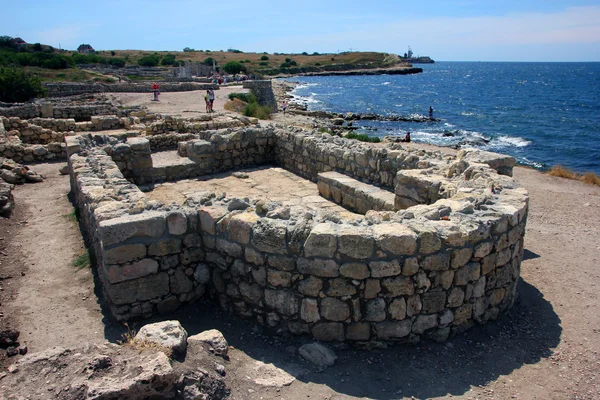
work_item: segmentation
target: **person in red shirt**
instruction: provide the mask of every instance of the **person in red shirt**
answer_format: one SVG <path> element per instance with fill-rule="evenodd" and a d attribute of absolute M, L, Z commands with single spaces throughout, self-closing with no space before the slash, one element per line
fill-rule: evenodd
<path fill-rule="evenodd" d="M 158 97 L 160 93 L 159 90 L 159 85 L 155 82 L 153 82 L 152 85 L 152 90 L 154 94 L 154 98 L 153 101 L 159 101 Z"/>

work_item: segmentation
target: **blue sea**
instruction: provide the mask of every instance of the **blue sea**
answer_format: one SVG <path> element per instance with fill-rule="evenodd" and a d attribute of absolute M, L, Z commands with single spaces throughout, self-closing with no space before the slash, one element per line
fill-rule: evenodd
<path fill-rule="evenodd" d="M 423 73 L 411 75 L 297 77 L 290 80 L 302 83 L 292 93 L 298 102 L 307 104 L 309 110 L 323 110 L 335 112 L 375 113 L 385 115 L 428 115 L 429 106 L 434 107 L 434 117 L 441 121 L 421 123 L 361 121 L 357 123 L 363 133 L 381 137 L 410 131 L 413 141 L 445 146 L 469 146 L 512 155 L 522 164 L 544 169 L 560 164 L 579 172 L 591 171 L 600 174 L 600 63 L 525 63 L 503 62 L 437 62 L 417 66 L 423 68 Z"/>

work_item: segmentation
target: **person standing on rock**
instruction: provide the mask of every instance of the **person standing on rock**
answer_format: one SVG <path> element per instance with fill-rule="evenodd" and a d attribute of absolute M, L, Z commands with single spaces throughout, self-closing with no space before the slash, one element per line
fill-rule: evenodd
<path fill-rule="evenodd" d="M 429 108 L 429 119 L 432 120 L 433 118 L 433 109 L 431 105 Z"/>
<path fill-rule="evenodd" d="M 282 104 L 282 109 L 284 116 L 286 111 L 287 105 L 288 104 L 284 101 Z"/>

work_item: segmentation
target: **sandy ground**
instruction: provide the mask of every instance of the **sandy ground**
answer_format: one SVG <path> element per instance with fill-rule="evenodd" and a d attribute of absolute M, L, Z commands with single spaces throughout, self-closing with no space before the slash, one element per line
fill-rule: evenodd
<path fill-rule="evenodd" d="M 496 322 L 472 329 L 444 344 L 424 343 L 417 346 L 396 346 L 384 350 L 362 351 L 340 345 L 334 346 L 339 359 L 335 366 L 320 372 L 297 356 L 297 349 L 308 338 L 281 338 L 265 335 L 254 324 L 222 313 L 211 302 L 202 302 L 183 308 L 169 318 L 179 319 L 190 334 L 213 328 L 221 330 L 234 349 L 230 351 L 231 360 L 226 363 L 227 379 L 235 399 L 336 399 L 363 398 L 384 399 L 411 398 L 520 399 L 600 399 L 600 314 L 599 310 L 600 268 L 600 188 L 542 174 L 534 170 L 517 167 L 514 177 L 530 191 L 530 208 L 518 300 L 513 308 Z M 78 270 L 72 266 L 73 260 L 84 251 L 79 226 L 64 216 L 73 210 L 68 200 L 69 180 L 57 172 L 61 164 L 45 164 L 32 167 L 49 178 L 42 183 L 19 186 L 15 189 L 16 208 L 12 218 L 0 220 L 0 327 L 13 326 L 22 331 L 21 341 L 26 343 L 33 352 L 53 345 L 70 346 L 107 339 L 115 342 L 125 328 L 113 323 L 101 307 L 102 298 L 94 289 L 94 278 L 89 268 Z M 203 106 L 200 92 L 179 94 L 164 93 L 155 111 L 196 110 Z M 155 107 L 149 95 L 122 95 L 124 104 L 145 103 Z"/>

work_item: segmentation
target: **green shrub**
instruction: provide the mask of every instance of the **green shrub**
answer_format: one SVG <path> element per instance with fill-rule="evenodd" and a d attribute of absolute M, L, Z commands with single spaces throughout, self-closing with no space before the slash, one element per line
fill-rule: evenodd
<path fill-rule="evenodd" d="M 116 52 L 114 51 L 109 52 L 111 53 L 111 56 L 115 56 L 116 54 Z"/>
<path fill-rule="evenodd" d="M 2 68 L 0 71 L 0 101 L 7 102 L 24 102 L 36 97 L 40 97 L 44 95 L 45 91 L 41 84 L 41 80 L 37 76 L 27 74 L 23 71 L 12 68 Z"/>
<path fill-rule="evenodd" d="M 216 60 L 213 59 L 215 58 L 209 57 L 205 59 L 203 63 L 206 65 L 211 66 L 213 65 L 213 60 L 217 65 Z"/>
<path fill-rule="evenodd" d="M 222 68 L 224 71 L 230 74 L 244 73 L 247 71 L 245 67 L 239 62 L 233 61 L 228 61 Z"/>
<path fill-rule="evenodd" d="M 236 98 L 244 102 L 249 103 L 255 103 L 257 102 L 256 98 L 253 93 L 245 93 L 233 92 L 228 95 L 228 99 L 232 100 Z"/>
<path fill-rule="evenodd" d="M 193 50 L 195 49 L 189 47 L 185 47 L 183 50 L 183 52 L 193 52 L 197 50 Z M 199 51 L 201 51 L 200 49 Z"/>
<path fill-rule="evenodd" d="M 287 63 L 291 63 L 292 59 L 290 58 L 285 58 L 285 62 Z"/>
<path fill-rule="evenodd" d="M 34 51 L 42 51 L 42 47 L 40 43 L 34 43 L 32 47 Z"/>
<path fill-rule="evenodd" d="M 265 61 L 261 62 L 258 64 L 261 66 L 267 66 L 270 64 L 267 62 L 263 62 Z"/>
<path fill-rule="evenodd" d="M 124 67 L 126 63 L 125 59 L 121 58 L 112 58 L 108 60 L 108 64 L 113 66 L 116 67 L 120 68 Z"/>
<path fill-rule="evenodd" d="M 353 139 L 364 142 L 378 143 L 381 141 L 379 137 L 372 137 L 365 134 L 357 134 L 353 132 L 349 132 L 345 137 L 348 139 Z"/>
<path fill-rule="evenodd" d="M 261 56 L 260 60 L 264 61 L 269 60 L 269 57 L 265 55 L 264 55 L 262 56 Z"/>
<path fill-rule="evenodd" d="M 321 64 L 322 63 L 319 62 L 315 63 L 315 66 L 321 66 Z"/>
<path fill-rule="evenodd" d="M 250 117 L 255 117 L 259 119 L 267 120 L 271 119 L 271 109 L 267 106 L 262 106 L 255 102 L 251 102 L 244 108 L 243 115 Z"/>
<path fill-rule="evenodd" d="M 296 66 L 297 64 L 297 62 L 293 60 L 288 63 L 292 66 Z"/>
<path fill-rule="evenodd" d="M 302 52 L 301 54 L 306 56 L 310 55 L 306 52 Z"/>
<path fill-rule="evenodd" d="M 173 65 L 176 63 L 175 56 L 176 55 L 168 54 L 163 57 L 161 61 L 161 65 L 165 66 L 169 65 Z"/>
<path fill-rule="evenodd" d="M 281 64 L 280 63 L 280 68 L 290 68 L 291 66 L 292 65 L 288 62 L 286 62 Z"/>
<path fill-rule="evenodd" d="M 154 67 L 159 65 L 160 60 L 160 56 L 156 55 L 149 55 L 138 59 L 138 64 L 141 66 L 145 66 Z"/>

